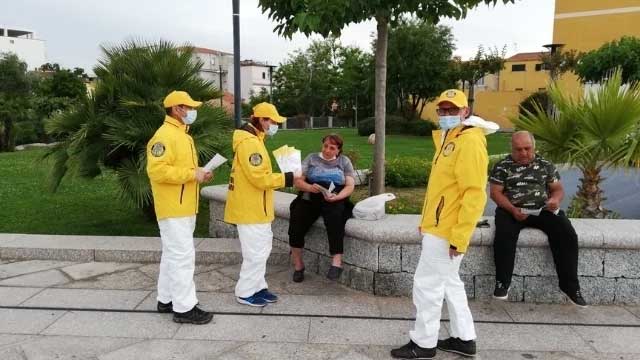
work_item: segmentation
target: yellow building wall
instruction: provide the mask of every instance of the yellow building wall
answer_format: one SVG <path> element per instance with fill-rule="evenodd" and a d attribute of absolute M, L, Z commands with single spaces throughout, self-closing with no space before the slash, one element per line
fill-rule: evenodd
<path fill-rule="evenodd" d="M 580 12 L 587 11 L 602 10 L 615 8 L 632 7 L 640 6 L 638 0 L 556 0 L 555 5 L 555 14 L 561 13 Z"/>
<path fill-rule="evenodd" d="M 542 62 L 538 61 L 510 61 L 505 63 L 504 69 L 500 71 L 499 82 L 499 91 L 518 91 L 515 89 L 523 89 L 519 91 L 522 91 L 531 93 L 547 87 L 549 80 L 549 71 L 535 71 L 535 65 Z M 512 71 L 512 64 L 525 64 L 525 71 Z"/>

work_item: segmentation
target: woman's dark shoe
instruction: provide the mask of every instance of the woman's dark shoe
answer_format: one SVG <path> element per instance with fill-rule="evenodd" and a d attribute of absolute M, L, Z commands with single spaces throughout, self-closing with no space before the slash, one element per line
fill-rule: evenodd
<path fill-rule="evenodd" d="M 343 268 L 341 267 L 334 266 L 332 265 L 329 269 L 327 276 L 328 279 L 334 281 L 338 280 L 341 275 L 343 271 Z"/>
<path fill-rule="evenodd" d="M 213 317 L 213 313 L 202 310 L 195 305 L 190 311 L 183 313 L 178 313 L 174 312 L 173 321 L 177 323 L 189 323 L 199 325 L 206 324 L 210 322 Z"/>
<path fill-rule="evenodd" d="M 305 268 L 300 269 L 302 270 L 295 270 L 292 278 L 293 282 L 299 283 L 303 281 L 304 279 L 304 274 Z"/>

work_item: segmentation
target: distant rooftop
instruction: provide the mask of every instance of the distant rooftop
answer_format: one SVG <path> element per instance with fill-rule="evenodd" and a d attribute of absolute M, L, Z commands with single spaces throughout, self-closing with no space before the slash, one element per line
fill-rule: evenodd
<path fill-rule="evenodd" d="M 34 39 L 35 37 L 35 32 L 30 30 L 12 28 L 0 25 L 0 36 L 10 37 L 17 38 Z"/>
<path fill-rule="evenodd" d="M 240 63 L 241 66 L 254 66 L 271 67 L 275 65 L 271 65 L 266 62 L 261 62 L 252 60 L 248 59 L 250 60 L 242 60 Z"/>
<path fill-rule="evenodd" d="M 231 53 L 225 52 L 217 50 L 199 47 L 194 47 L 194 52 L 199 53 L 205 54 L 222 55 L 234 55 Z"/>
<path fill-rule="evenodd" d="M 518 53 L 506 59 L 506 61 L 512 62 L 517 61 L 540 61 L 542 56 L 543 55 L 547 53 L 543 52 L 528 52 L 526 53 Z"/>

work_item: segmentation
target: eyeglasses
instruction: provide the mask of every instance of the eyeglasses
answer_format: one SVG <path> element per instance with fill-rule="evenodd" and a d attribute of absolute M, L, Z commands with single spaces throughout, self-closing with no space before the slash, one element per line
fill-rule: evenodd
<path fill-rule="evenodd" d="M 457 115 L 459 114 L 461 109 L 452 107 L 453 108 L 439 108 L 436 110 L 438 115 L 440 116 L 453 115 Z"/>

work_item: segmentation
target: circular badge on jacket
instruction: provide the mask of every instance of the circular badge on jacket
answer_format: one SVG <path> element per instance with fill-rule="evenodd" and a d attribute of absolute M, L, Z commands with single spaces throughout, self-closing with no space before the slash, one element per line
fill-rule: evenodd
<path fill-rule="evenodd" d="M 453 152 L 455 148 L 455 144 L 453 143 L 449 143 L 444 147 L 443 151 L 443 155 L 446 156 L 448 156 Z"/>
<path fill-rule="evenodd" d="M 158 142 L 151 146 L 151 154 L 155 157 L 159 157 L 163 155 L 165 151 L 165 147 L 163 143 L 159 142 Z"/>
<path fill-rule="evenodd" d="M 263 160 L 261 155 L 258 153 L 254 153 L 250 155 L 249 160 L 250 164 L 254 166 L 258 166 L 261 165 Z"/>

